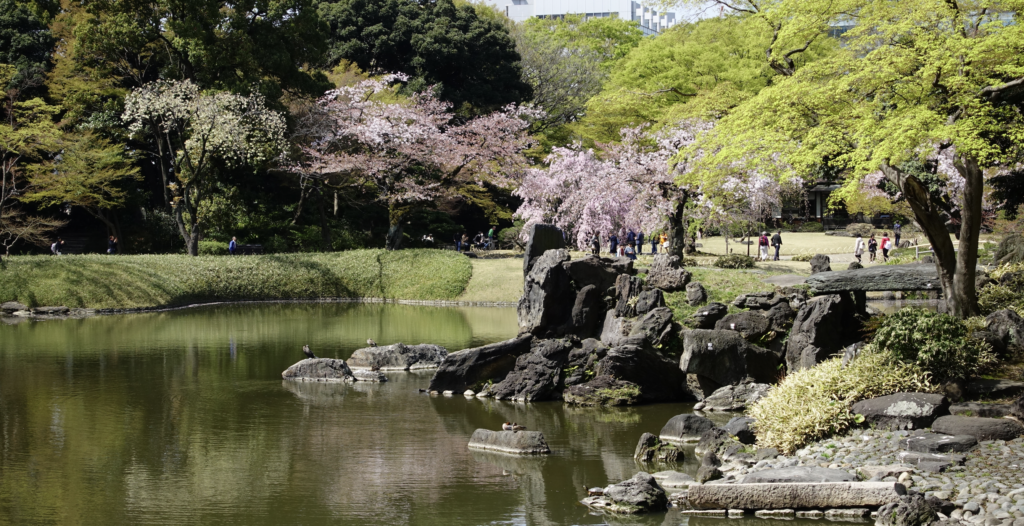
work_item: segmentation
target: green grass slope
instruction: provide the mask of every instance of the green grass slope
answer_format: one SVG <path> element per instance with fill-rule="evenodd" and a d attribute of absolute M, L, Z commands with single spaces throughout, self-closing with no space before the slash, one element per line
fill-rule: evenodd
<path fill-rule="evenodd" d="M 357 297 L 421 300 L 454 300 L 464 291 L 472 275 L 472 266 L 469 259 L 452 251 L 423 249 L 388 252 L 383 250 L 361 250 L 321 254 L 291 254 L 237 257 L 168 255 L 109 256 L 103 255 L 13 257 L 5 260 L 0 272 L 0 302 L 19 301 L 31 306 L 58 305 L 87 308 L 135 308 L 182 305 L 192 302 Z"/>

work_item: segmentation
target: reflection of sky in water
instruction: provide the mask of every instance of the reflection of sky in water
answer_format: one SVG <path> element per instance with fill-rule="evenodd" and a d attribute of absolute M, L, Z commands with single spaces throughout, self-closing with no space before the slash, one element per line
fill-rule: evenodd
<path fill-rule="evenodd" d="M 380 342 L 437 342 L 455 349 L 514 336 L 517 328 L 513 309 L 447 309 L 382 305 L 286 304 L 225 307 L 58 322 L 29 322 L 0 329 L 0 523 L 205 524 L 581 524 L 606 522 L 578 504 L 587 489 L 628 478 L 641 468 L 631 458 L 641 432 L 657 432 L 669 418 L 690 408 L 682 403 L 615 409 L 564 408 L 559 402 L 527 405 L 454 397 L 431 397 L 417 391 L 428 384 L 431 372 L 390 373 L 390 383 L 348 385 L 281 381 L 280 371 L 301 358 L 301 345 L 308 342 L 318 355 L 345 357 L 370 337 Z M 468 450 L 468 438 L 476 428 L 498 429 L 503 421 L 515 421 L 544 432 L 554 454 L 544 458 L 522 458 Z M 677 524 L 691 520 L 671 513 L 621 521 L 633 524 Z M 693 474 L 698 466 L 691 454 L 681 468 Z"/>

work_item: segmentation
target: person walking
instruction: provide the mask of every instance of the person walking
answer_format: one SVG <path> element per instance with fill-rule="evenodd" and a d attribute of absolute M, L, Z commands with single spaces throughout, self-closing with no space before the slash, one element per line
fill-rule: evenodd
<path fill-rule="evenodd" d="M 237 239 L 236 237 L 232 237 L 231 242 L 230 240 L 228 248 L 229 252 L 229 255 L 235 256 L 237 249 Z"/>
<path fill-rule="evenodd" d="M 609 234 L 609 252 L 613 257 L 617 257 L 617 251 L 619 243 L 618 237 L 613 233 Z"/>
<path fill-rule="evenodd" d="M 869 262 L 874 262 L 876 259 L 876 255 L 878 244 L 878 242 L 875 238 L 874 232 L 873 234 L 872 232 L 867 243 L 869 256 Z"/>
<path fill-rule="evenodd" d="M 456 250 L 457 252 L 461 252 L 461 237 L 460 233 L 456 232 L 453 237 L 453 243 L 455 244 Z"/>
<path fill-rule="evenodd" d="M 642 249 L 644 241 L 645 236 L 641 229 L 637 234 L 636 241 L 637 255 L 642 255 Z"/>
<path fill-rule="evenodd" d="M 599 234 L 593 234 L 591 241 L 591 253 L 595 256 L 599 256 L 600 248 L 600 241 Z"/>
<path fill-rule="evenodd" d="M 108 247 L 107 252 L 109 255 L 113 255 L 117 253 L 117 246 L 118 242 L 116 237 L 113 236 L 109 236 L 108 241 Z"/>
<path fill-rule="evenodd" d="M 61 242 L 59 237 L 55 242 L 51 244 L 51 254 L 54 255 L 60 255 L 60 244 Z"/>
<path fill-rule="evenodd" d="M 855 241 L 854 254 L 858 262 L 862 262 L 862 255 L 864 251 L 864 242 L 862 237 L 859 233 Z"/>
<path fill-rule="evenodd" d="M 900 246 L 900 242 L 902 225 L 897 221 L 893 226 L 894 247 L 899 248 Z"/>
<path fill-rule="evenodd" d="M 667 233 L 663 232 L 660 236 L 661 244 L 662 248 L 667 251 L 668 247 L 668 238 Z"/>
<path fill-rule="evenodd" d="M 882 237 L 880 244 L 884 262 L 888 261 L 890 245 L 891 241 L 888 236 L 888 232 L 883 232 Z"/>
<path fill-rule="evenodd" d="M 494 246 L 494 227 L 492 226 L 489 230 L 487 236 L 488 241 L 487 244 L 487 249 L 489 250 L 493 250 Z"/>
<path fill-rule="evenodd" d="M 759 245 L 760 261 L 768 261 L 768 255 L 769 239 L 766 231 L 763 231 L 759 237 L 758 243 Z"/>
<path fill-rule="evenodd" d="M 782 244 L 781 233 L 781 228 L 777 233 L 773 235 L 771 239 L 771 243 L 774 248 L 775 252 L 774 257 L 774 261 L 779 261 L 780 248 Z"/>
<path fill-rule="evenodd" d="M 625 245 L 630 246 L 628 245 L 633 245 L 636 243 L 636 239 L 635 232 L 631 229 L 629 229 L 626 235 L 625 240 Z"/>
<path fill-rule="evenodd" d="M 658 244 L 658 237 L 656 234 L 652 234 L 651 239 L 651 254 L 655 256 L 658 252 L 657 248 Z"/>

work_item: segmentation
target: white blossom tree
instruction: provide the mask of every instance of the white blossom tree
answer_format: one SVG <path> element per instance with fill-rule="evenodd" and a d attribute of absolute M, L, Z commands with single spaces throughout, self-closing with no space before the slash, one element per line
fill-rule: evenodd
<path fill-rule="evenodd" d="M 156 81 L 135 90 L 126 97 L 123 119 L 132 134 L 151 133 L 158 147 L 161 167 L 174 217 L 189 254 L 198 256 L 198 242 L 202 233 L 203 210 L 213 196 L 216 171 L 215 162 L 219 160 L 228 166 L 257 165 L 275 158 L 284 147 L 286 126 L 283 116 L 267 108 L 263 97 L 257 94 L 246 96 L 228 93 L 203 94 L 194 83 L 187 81 Z"/>

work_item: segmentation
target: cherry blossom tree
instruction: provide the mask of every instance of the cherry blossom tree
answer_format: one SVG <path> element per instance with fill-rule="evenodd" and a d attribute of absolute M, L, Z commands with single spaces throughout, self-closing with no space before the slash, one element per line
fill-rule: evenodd
<path fill-rule="evenodd" d="M 414 95 L 407 100 L 399 100 L 390 89 L 392 84 L 406 79 L 404 75 L 391 74 L 330 91 L 317 101 L 317 107 L 298 125 L 303 132 L 299 139 L 299 155 L 286 163 L 287 169 L 304 179 L 313 178 L 324 180 L 341 178 L 345 183 L 372 188 L 378 201 L 388 206 L 390 226 L 386 246 L 391 250 L 400 248 L 402 236 L 402 219 L 413 208 L 425 202 L 454 197 L 456 189 L 462 185 L 490 183 L 504 188 L 517 185 L 527 167 L 527 160 L 521 152 L 533 144 L 527 132 L 530 119 L 540 117 L 540 112 L 529 107 L 510 105 L 500 111 L 463 121 L 456 119 L 450 104 L 437 99 L 431 92 Z"/>
<path fill-rule="evenodd" d="M 155 81 L 135 90 L 126 97 L 122 118 L 133 135 L 150 135 L 158 147 L 160 165 L 175 220 L 190 255 L 198 255 L 198 242 L 203 230 L 202 216 L 214 195 L 216 170 L 215 162 L 219 161 L 230 167 L 244 165 L 255 166 L 275 158 L 284 147 L 286 126 L 282 115 L 267 108 L 263 97 L 258 94 L 245 96 L 229 93 L 201 93 L 197 85 L 187 81 Z"/>

